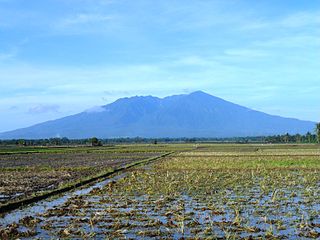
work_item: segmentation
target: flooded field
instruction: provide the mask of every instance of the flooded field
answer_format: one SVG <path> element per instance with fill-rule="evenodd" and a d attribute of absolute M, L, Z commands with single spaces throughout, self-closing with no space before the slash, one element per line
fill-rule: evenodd
<path fill-rule="evenodd" d="M 25 148 L 8 149 L 0 151 L 0 206 L 9 202 L 40 194 L 44 191 L 50 191 L 82 180 L 101 173 L 110 171 L 124 165 L 144 159 L 161 155 L 163 153 L 170 150 L 161 147 L 147 146 L 120 146 L 93 148 L 88 147 L 58 148 Z"/>
<path fill-rule="evenodd" d="M 166 239 L 313 239 L 320 238 L 320 150 L 318 146 L 306 145 L 217 145 L 203 144 L 181 151 L 145 166 L 136 167 L 101 183 L 64 196 L 39 203 L 24 210 L 15 211 L 4 215 L 0 221 L 0 238 L 54 238 L 77 239 L 82 238 L 109 239 L 147 239 L 151 238 Z"/>

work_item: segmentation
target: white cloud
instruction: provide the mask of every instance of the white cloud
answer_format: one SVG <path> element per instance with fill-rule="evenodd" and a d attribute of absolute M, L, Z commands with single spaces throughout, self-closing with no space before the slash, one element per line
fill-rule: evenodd
<path fill-rule="evenodd" d="M 104 107 L 100 106 L 95 106 L 86 110 L 85 111 L 85 112 L 90 113 L 96 113 L 105 112 L 106 110 Z"/>
<path fill-rule="evenodd" d="M 318 28 L 320 24 L 320 11 L 316 11 L 312 12 L 311 11 L 309 12 L 300 12 L 292 14 L 286 17 L 279 22 L 280 25 L 284 27 L 293 28 L 299 28 L 309 26 L 314 26 Z"/>
<path fill-rule="evenodd" d="M 264 41 L 257 41 L 252 44 L 258 46 L 263 47 L 274 47 L 281 48 L 282 52 L 284 49 L 291 48 L 300 48 L 319 47 L 320 45 L 320 37 L 315 34 L 307 34 L 301 33 L 303 34 L 293 34 L 288 36 L 282 37 L 278 37 Z"/>
<path fill-rule="evenodd" d="M 60 106 L 56 104 L 40 104 L 33 106 L 28 109 L 28 113 L 31 114 L 41 114 L 48 113 L 52 112 L 55 113 L 59 112 Z"/>
<path fill-rule="evenodd" d="M 17 56 L 18 50 L 17 48 L 13 48 L 11 51 L 0 53 L 0 62 L 3 61 L 5 61 L 13 59 Z"/>
<path fill-rule="evenodd" d="M 15 55 L 16 54 L 8 53 L 0 53 L 0 61 L 4 61 L 10 59 L 12 59 Z"/>
<path fill-rule="evenodd" d="M 67 12 L 55 13 L 42 20 L 38 15 L 33 16 L 32 20 L 48 30 L 47 35 L 40 38 L 44 41 L 51 41 L 52 34 L 85 34 L 106 32 L 117 36 L 119 46 L 109 45 L 109 36 L 102 36 L 105 43 L 101 48 L 119 48 L 119 54 L 118 63 L 104 65 L 101 56 L 110 57 L 104 53 L 96 52 L 98 58 L 93 60 L 97 65 L 86 65 L 81 60 L 73 62 L 68 66 L 68 60 L 59 66 L 43 66 L 27 52 L 34 48 L 28 48 L 23 59 L 31 60 L 29 64 L 18 62 L 0 66 L 0 108 L 5 109 L 13 105 L 38 113 L 47 111 L 46 106 L 60 105 L 59 112 L 54 116 L 59 116 L 82 111 L 96 105 L 103 105 L 123 96 L 154 94 L 159 97 L 194 90 L 205 90 L 223 97 L 232 97 L 232 101 L 247 104 L 251 102 L 255 109 L 263 101 L 283 98 L 283 92 L 298 91 L 307 99 L 311 95 L 300 91 L 308 89 L 304 85 L 316 85 L 319 81 L 317 72 L 320 67 L 316 57 L 320 46 L 319 29 L 318 29 L 320 14 L 315 12 L 301 12 L 282 17 L 267 18 L 262 14 L 249 14 L 242 9 L 226 8 L 231 1 L 197 1 L 187 1 L 186 5 L 178 1 L 161 1 L 156 3 L 143 1 L 130 5 L 128 1 L 122 6 L 123 1 L 98 1 L 83 0 L 86 4 L 79 4 Z M 86 9 L 85 5 L 110 4 L 121 3 L 110 12 L 110 8 L 90 7 Z M 3 62 L 16 57 L 14 52 L 0 53 L 0 61 Z M 21 27 L 31 23 L 21 17 L 14 21 Z M 136 41 L 140 44 L 141 57 L 130 51 L 137 46 Z M 132 63 L 127 60 L 122 61 L 121 53 L 125 53 Z M 57 46 L 64 46 L 63 38 L 58 38 Z M 36 44 L 34 36 L 30 36 L 32 44 Z M 78 4 L 76 0 L 67 0 L 73 4 Z M 33 32 L 38 34 L 40 28 L 35 28 Z M 136 7 L 133 11 L 126 6 Z M 15 19 L 13 14 L 7 20 Z M 78 64 L 85 67 L 73 67 Z M 54 107 L 50 114 L 55 114 Z M 44 106 L 36 106 L 41 102 Z M 46 114 L 38 114 L 39 118 Z M 277 91 L 276 85 L 282 90 Z M 145 12 L 144 5 L 149 12 Z M 172 33 L 177 30 L 178 34 Z"/>
<path fill-rule="evenodd" d="M 210 60 L 206 59 L 202 57 L 193 55 L 194 56 L 188 56 L 182 57 L 175 61 L 174 60 L 174 64 L 180 65 L 191 66 L 206 66 L 211 65 L 214 63 Z"/>
<path fill-rule="evenodd" d="M 250 58 L 265 57 L 271 55 L 266 51 L 255 49 L 248 49 L 242 48 L 244 49 L 229 49 L 225 50 L 225 54 L 228 55 L 233 56 L 246 58 Z"/>
<path fill-rule="evenodd" d="M 247 30 L 254 31 L 262 29 L 266 29 L 266 28 L 270 27 L 270 23 L 265 21 L 259 20 L 252 20 L 245 22 L 238 27 L 238 29 L 243 30 Z"/>
<path fill-rule="evenodd" d="M 266 18 L 262 18 L 258 16 L 245 19 L 242 19 L 237 25 L 236 29 L 246 31 L 259 31 L 263 33 L 266 33 L 261 31 L 270 31 L 274 33 L 278 33 L 280 34 L 289 32 L 296 29 L 301 29 L 302 32 L 309 28 L 316 30 L 319 29 L 320 21 L 320 11 L 306 11 L 302 12 L 295 12 L 290 14 L 286 16 L 275 17 L 274 19 Z"/>
<path fill-rule="evenodd" d="M 128 29 L 122 25 L 123 17 L 119 15 L 114 14 L 110 14 L 103 12 L 92 11 L 88 13 L 76 13 L 72 15 L 57 18 L 55 22 L 50 25 L 49 32 L 50 32 L 56 35 L 80 35 L 95 34 L 108 35 L 112 34 L 116 35 L 121 34 L 121 28 Z"/>
<path fill-rule="evenodd" d="M 100 14 L 92 13 L 90 14 L 80 13 L 71 17 L 67 17 L 67 18 L 61 20 L 58 24 L 62 27 L 68 27 L 73 25 L 84 24 L 98 23 L 105 22 L 109 22 L 109 21 L 114 19 L 114 16 Z"/>

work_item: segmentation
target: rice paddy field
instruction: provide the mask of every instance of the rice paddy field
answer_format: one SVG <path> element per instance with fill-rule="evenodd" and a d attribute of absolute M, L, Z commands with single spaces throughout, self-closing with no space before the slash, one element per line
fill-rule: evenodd
<path fill-rule="evenodd" d="M 173 153 L 150 163 L 137 166 L 117 173 L 104 180 L 82 188 L 82 189 L 36 203 L 30 206 L 4 214 L 0 220 L 0 238 L 5 239 L 19 238 L 24 239 L 178 239 L 320 239 L 320 147 L 316 145 L 288 145 L 200 144 L 188 145 L 180 144 L 162 145 L 156 146 L 136 145 L 120 147 L 111 151 L 104 148 L 87 153 L 70 152 L 70 156 L 62 160 L 51 152 L 53 161 L 62 161 L 56 169 L 83 165 L 85 161 L 81 154 L 93 154 L 94 159 L 108 159 L 104 161 L 97 161 L 95 166 L 89 165 L 89 168 L 96 168 L 110 167 L 109 162 L 113 160 L 112 168 L 125 161 L 146 158 L 167 152 Z M 7 157 L 0 160 L 7 161 L 8 166 L 0 163 L 2 168 L 18 168 L 13 163 L 20 153 L 1 155 Z M 30 165 L 22 167 L 38 168 L 37 161 L 47 161 L 32 152 Z M 0 179 L 8 181 L 3 174 Z M 50 169 L 56 167 L 52 162 Z M 101 154 L 99 158 L 95 154 Z"/>
<path fill-rule="evenodd" d="M 158 156 L 166 152 L 171 150 L 172 147 L 168 147 L 148 145 L 123 145 L 119 146 L 111 146 L 94 148 L 92 147 L 64 147 L 59 148 L 55 147 L 37 147 L 39 148 L 15 147 L 0 149 L 0 206 L 9 202 L 41 194 L 44 192 L 63 187 L 85 179 L 89 179 L 93 176 L 108 172 L 125 165 L 148 158 Z"/>

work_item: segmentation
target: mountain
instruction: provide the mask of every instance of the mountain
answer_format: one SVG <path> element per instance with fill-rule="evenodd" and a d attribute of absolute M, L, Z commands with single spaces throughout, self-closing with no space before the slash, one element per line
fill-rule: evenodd
<path fill-rule="evenodd" d="M 0 134 L 0 139 L 16 139 L 21 138 L 30 139 L 55 137 L 82 138 L 86 138 L 94 136 L 101 138 L 132 137 L 138 136 L 143 137 L 221 137 L 250 136 L 271 135 L 288 133 L 293 134 L 300 133 L 304 134 L 308 131 L 313 131 L 315 123 L 313 122 L 275 116 L 247 108 L 208 94 L 201 91 L 197 91 L 187 95 L 176 95 L 163 98 L 159 98 L 150 96 L 139 96 L 127 98 L 122 98 L 110 104 L 103 106 L 95 111 L 87 111 L 74 115 L 51 121 L 46 122 L 29 127 L 12 131 L 6 132 Z"/>

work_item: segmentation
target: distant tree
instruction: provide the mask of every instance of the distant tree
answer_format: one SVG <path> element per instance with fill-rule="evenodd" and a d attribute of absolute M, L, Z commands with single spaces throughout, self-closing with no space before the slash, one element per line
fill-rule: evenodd
<path fill-rule="evenodd" d="M 308 143 L 311 143 L 312 138 L 312 134 L 309 132 L 307 132 L 306 137 Z"/>
<path fill-rule="evenodd" d="M 90 139 L 91 145 L 94 146 L 102 146 L 102 144 L 100 140 L 98 138 L 94 137 Z"/>
<path fill-rule="evenodd" d="M 61 144 L 61 139 L 59 138 L 50 138 L 49 141 L 49 145 L 54 146 L 62 145 Z"/>
<path fill-rule="evenodd" d="M 17 143 L 18 145 L 22 146 L 26 146 L 26 141 L 23 139 L 19 139 Z"/>
<path fill-rule="evenodd" d="M 288 144 L 290 137 L 289 133 L 285 133 L 287 134 L 283 135 L 283 140 L 286 144 L 287 142 Z"/>
<path fill-rule="evenodd" d="M 61 139 L 61 143 L 64 145 L 68 145 L 70 141 L 68 138 L 64 137 Z"/>
<path fill-rule="evenodd" d="M 296 134 L 295 137 L 295 141 L 296 143 L 300 143 L 301 141 L 301 135 L 300 134 Z"/>
<path fill-rule="evenodd" d="M 317 123 L 316 126 L 316 134 L 317 142 L 320 143 L 320 123 Z"/>

